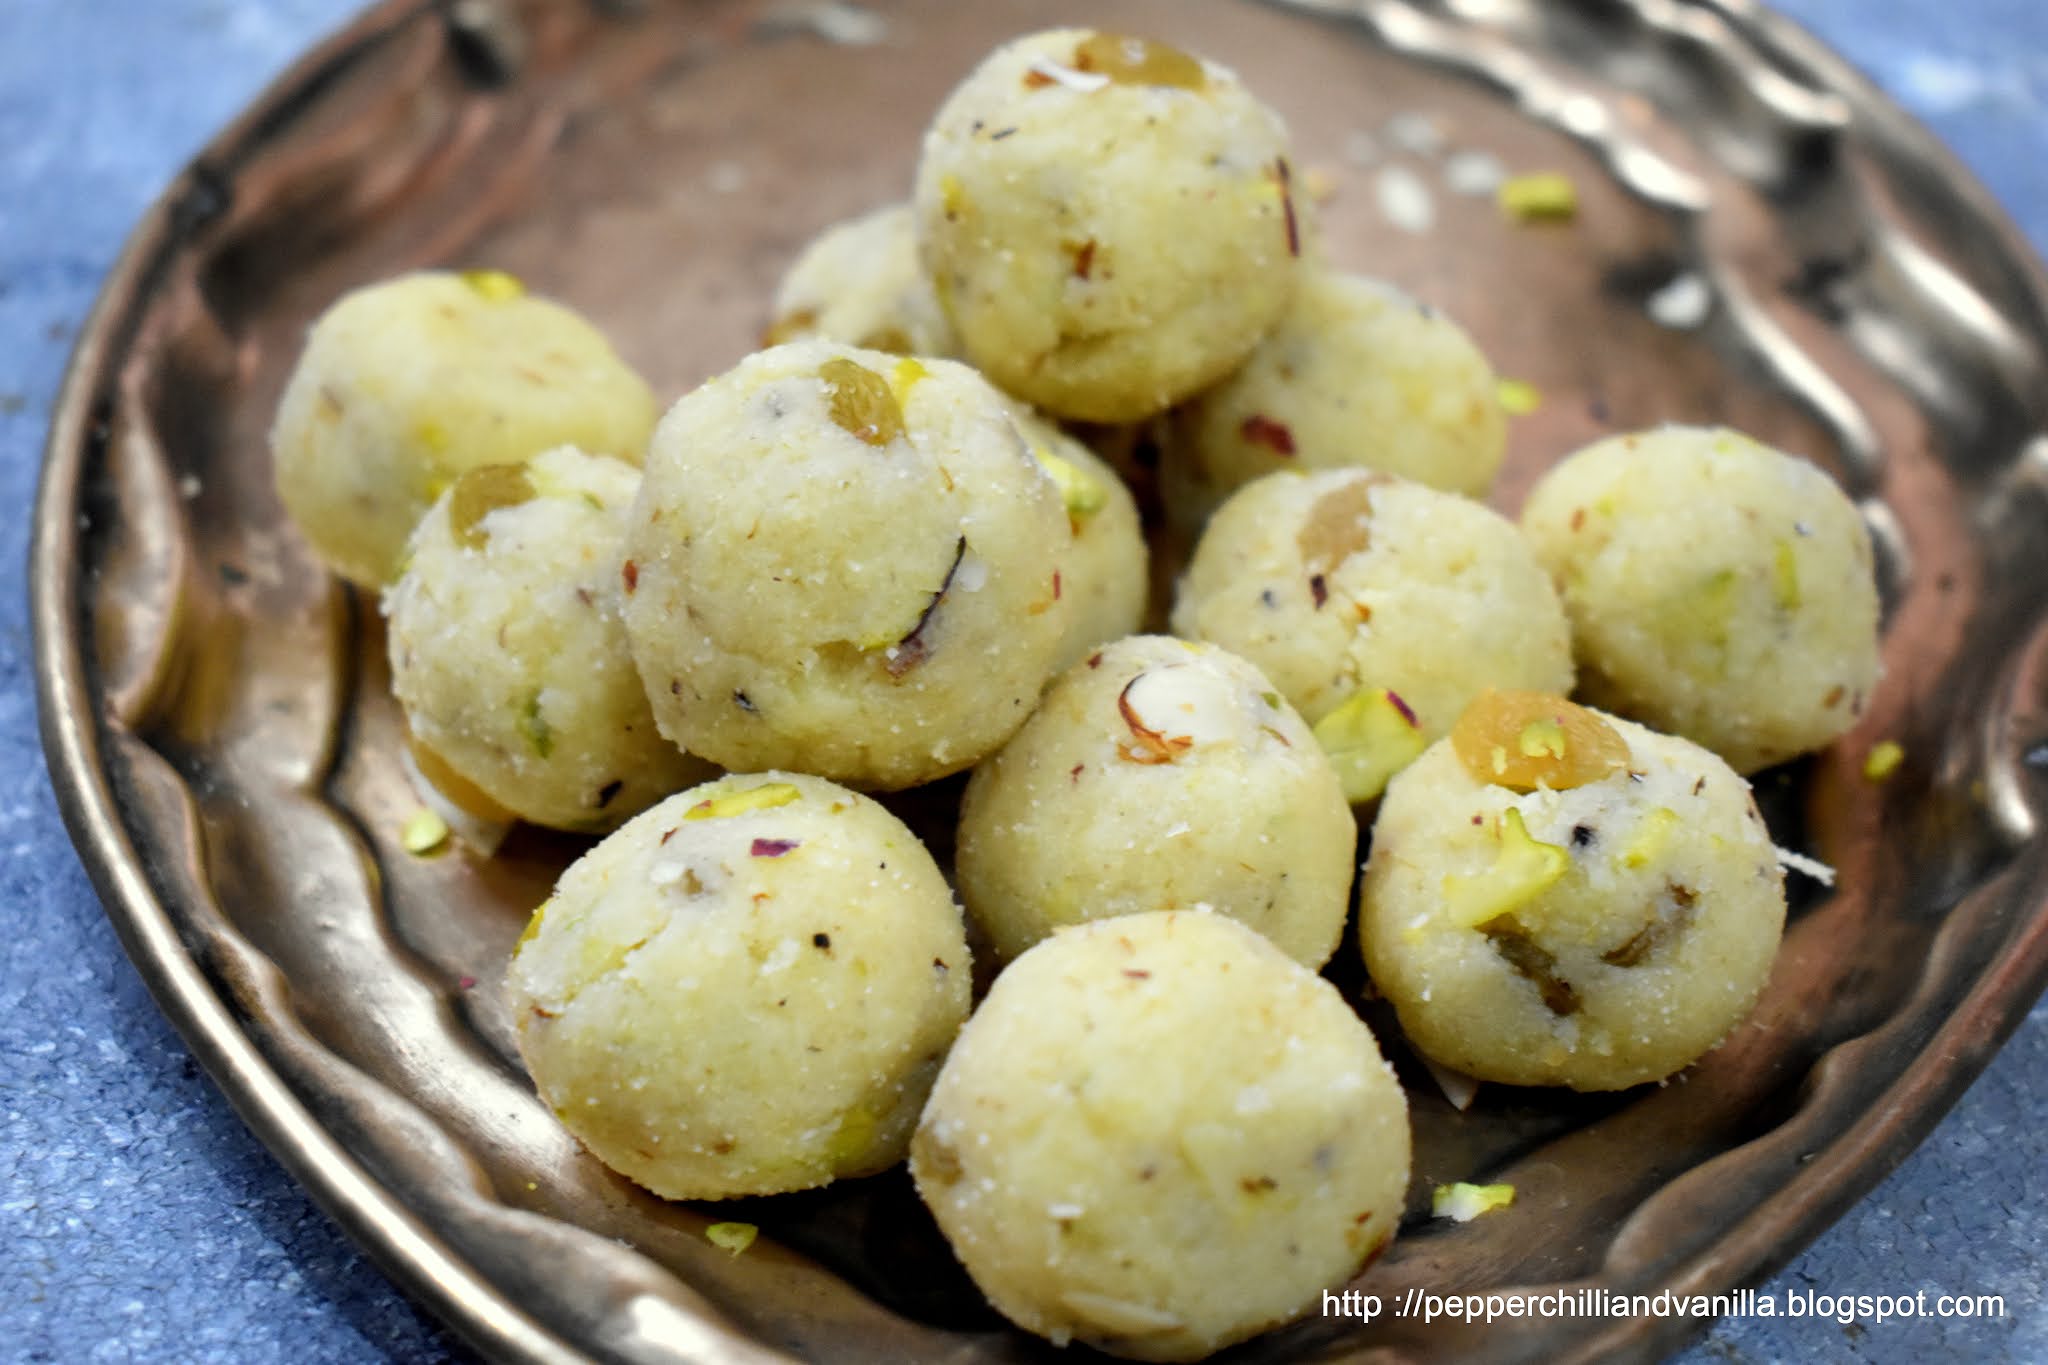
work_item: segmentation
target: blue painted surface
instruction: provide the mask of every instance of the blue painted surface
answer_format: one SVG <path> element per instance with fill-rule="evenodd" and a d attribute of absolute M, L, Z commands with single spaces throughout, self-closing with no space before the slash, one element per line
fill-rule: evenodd
<path fill-rule="evenodd" d="M 445 1332 L 411 1308 L 257 1146 L 163 1021 L 119 948 L 75 859 L 49 793 L 35 727 L 24 592 L 0 592 L 0 1020 L 0 1358 L 36 1360 L 439 1360 L 458 1352 Z M 347 15 L 348 0 L 0 0 L 0 507 L 28 505 L 50 407 L 73 338 L 127 230 L 177 167 L 299 49 Z M 1769 1292 L 2003 1294 L 2004 1319 L 1843 1325 L 1831 1320 L 1726 1320 L 1683 1358 L 1688 1362 L 1799 1360 L 2048 1360 L 2048 1092 L 2048 1008 L 2039 1008 L 1923 1149 L 1772 1283 Z M 1820 31 L 1931 124 L 1989 184 L 2041 250 L 2048 251 L 2048 7 L 2033 0 L 1785 0 L 1780 7 Z M 16 573 L 25 561 L 28 526 L 19 514 L 0 520 L 0 562 Z"/>

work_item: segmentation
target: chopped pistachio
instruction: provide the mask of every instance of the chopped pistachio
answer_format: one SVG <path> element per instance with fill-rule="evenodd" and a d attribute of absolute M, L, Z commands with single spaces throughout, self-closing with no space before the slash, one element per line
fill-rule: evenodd
<path fill-rule="evenodd" d="M 493 269 L 476 269 L 462 272 L 460 278 L 474 293 L 491 302 L 505 302 L 523 297 L 527 291 L 522 281 L 510 273 Z"/>
<path fill-rule="evenodd" d="M 1464 1182 L 1436 1186 L 1432 1195 L 1432 1217 L 1447 1218 L 1462 1223 L 1498 1208 L 1507 1207 L 1514 1202 L 1515 1188 L 1509 1184 L 1476 1185 Z"/>
<path fill-rule="evenodd" d="M 1887 739 L 1879 742 L 1869 750 L 1863 766 L 1863 774 L 1866 780 L 1875 783 L 1884 782 L 1894 774 L 1904 760 L 1905 752 L 1902 746 L 1895 741 Z"/>
<path fill-rule="evenodd" d="M 1566 849 L 1537 840 L 1529 834 L 1519 809 L 1509 806 L 1499 823 L 1500 849 L 1492 866 L 1478 875 L 1447 875 L 1443 881 L 1443 893 L 1450 921 L 1461 928 L 1474 928 L 1513 912 L 1533 900 L 1563 877 L 1571 862 Z"/>
<path fill-rule="evenodd" d="M 1384 688 L 1362 689 L 1319 720 L 1312 731 L 1338 774 L 1347 799 L 1354 805 L 1378 797 L 1394 774 L 1415 760 L 1428 745 L 1412 712 L 1394 692 Z"/>
<path fill-rule="evenodd" d="M 1112 83 L 1202 90 L 1207 84 L 1207 74 L 1200 60 L 1177 48 L 1155 41 L 1107 32 L 1095 32 L 1078 45 L 1072 62 L 1075 70 L 1107 76 Z"/>
<path fill-rule="evenodd" d="M 552 904 L 551 897 L 535 908 L 515 947 L 515 953 L 537 937 L 541 930 L 547 912 Z"/>
<path fill-rule="evenodd" d="M 1796 550 L 1791 540 L 1782 540 L 1777 545 L 1774 564 L 1774 585 L 1777 604 L 1787 611 L 1797 610 L 1802 602 Z"/>
<path fill-rule="evenodd" d="M 911 390 L 921 381 L 929 376 L 929 370 L 922 362 L 912 356 L 904 355 L 893 366 L 888 377 L 889 389 L 900 414 L 907 406 Z M 900 349 L 908 350 L 907 346 Z"/>
<path fill-rule="evenodd" d="M 1512 416 L 1525 416 L 1535 412 L 1542 406 L 1543 396 L 1536 386 L 1527 382 L 1513 379 L 1500 379 L 1496 386 L 1498 402 L 1503 411 Z"/>
<path fill-rule="evenodd" d="M 1665 807 L 1657 807 L 1645 817 L 1620 855 L 1621 864 L 1628 868 L 1637 868 L 1647 865 L 1661 856 L 1674 830 L 1681 822 L 1677 813 Z"/>
<path fill-rule="evenodd" d="M 521 711 L 517 724 L 519 732 L 535 755 L 543 759 L 550 757 L 554 741 L 552 729 L 542 712 L 541 695 L 537 689 L 529 695 Z"/>
<path fill-rule="evenodd" d="M 943 211 L 948 220 L 957 218 L 968 208 L 965 192 L 956 176 L 949 174 L 941 175 L 939 184 Z M 945 275 L 938 275 L 934 285 L 943 291 L 946 280 Z"/>
<path fill-rule="evenodd" d="M 1472 702 L 1450 732 L 1453 748 L 1469 775 L 1478 781 L 1525 792 L 1541 787 L 1562 791 L 1598 781 L 1627 766 L 1629 750 L 1620 733 L 1597 713 L 1556 696 L 1540 692 L 1488 689 Z"/>
<path fill-rule="evenodd" d="M 1279 693 L 1269 690 L 1260 692 L 1261 698 L 1270 709 L 1280 710 L 1282 699 Z"/>
<path fill-rule="evenodd" d="M 1081 525 L 1106 505 L 1107 491 L 1084 470 L 1069 460 L 1038 447 L 1034 447 L 1034 455 L 1058 488 L 1070 521 L 1077 533 Z"/>
<path fill-rule="evenodd" d="M 481 524 L 491 513 L 501 508 L 523 504 L 538 496 L 526 466 L 511 464 L 491 464 L 466 470 L 454 483 L 449 493 L 448 515 L 451 532 L 459 544 L 470 549 L 483 550 L 489 542 Z"/>
<path fill-rule="evenodd" d="M 794 784 L 776 782 L 720 793 L 697 803 L 685 812 L 684 820 L 696 820 L 723 818 L 787 805 L 800 799 L 801 792 Z"/>
<path fill-rule="evenodd" d="M 758 1237 L 757 1225 L 741 1222 L 720 1222 L 709 1225 L 705 1231 L 706 1239 L 714 1245 L 736 1257 L 746 1251 Z"/>
<path fill-rule="evenodd" d="M 902 412 L 891 383 L 882 376 L 849 359 L 836 357 L 821 364 L 819 376 L 827 388 L 829 416 L 836 425 L 869 445 L 881 447 L 904 435 L 905 428 Z"/>
<path fill-rule="evenodd" d="M 1543 172 L 1517 176 L 1504 181 L 1497 190 L 1498 203 L 1507 215 L 1519 221 L 1565 221 L 1574 218 L 1578 208 L 1576 189 L 1572 181 L 1561 173 Z"/>
<path fill-rule="evenodd" d="M 408 817 L 401 829 L 400 842 L 405 851 L 416 856 L 424 856 L 436 852 L 444 846 L 450 834 L 450 829 L 445 819 L 430 808 L 421 808 Z"/>

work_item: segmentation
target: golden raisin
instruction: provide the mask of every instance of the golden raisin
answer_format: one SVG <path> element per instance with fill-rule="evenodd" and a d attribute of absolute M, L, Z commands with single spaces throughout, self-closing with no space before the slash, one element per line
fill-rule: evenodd
<path fill-rule="evenodd" d="M 1372 489 L 1384 480 L 1366 475 L 1346 483 L 1323 495 L 1311 506 L 1297 534 L 1297 546 L 1305 567 L 1312 573 L 1327 573 L 1370 545 L 1370 521 L 1373 514 Z"/>
<path fill-rule="evenodd" d="M 1452 746 L 1468 772 L 1478 781 L 1526 793 L 1540 786 L 1561 791 L 1595 782 L 1628 766 L 1628 746 L 1618 731 L 1597 713 L 1549 693 L 1488 689 L 1469 705 L 1451 732 Z"/>
<path fill-rule="evenodd" d="M 1079 44 L 1072 63 L 1076 70 L 1104 75 L 1117 84 L 1158 86 L 1197 90 L 1206 88 L 1206 71 L 1199 60 L 1178 48 L 1151 40 L 1106 32 L 1096 32 Z"/>
<path fill-rule="evenodd" d="M 458 543 L 469 549 L 484 549 L 489 538 L 481 526 L 482 522 L 492 511 L 530 501 L 538 495 L 524 465 L 495 464 L 476 467 L 465 472 L 456 480 L 449 494 L 449 525 Z"/>
<path fill-rule="evenodd" d="M 888 379 L 844 357 L 828 360 L 820 367 L 819 376 L 827 386 L 830 418 L 835 424 L 864 442 L 880 447 L 904 435 L 905 426 L 902 412 Z"/>

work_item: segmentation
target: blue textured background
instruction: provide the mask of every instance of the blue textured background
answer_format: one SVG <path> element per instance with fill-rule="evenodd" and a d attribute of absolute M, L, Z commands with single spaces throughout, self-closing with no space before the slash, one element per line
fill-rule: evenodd
<path fill-rule="evenodd" d="M 24 592 L 0 595 L 0 941 L 0 1359 L 439 1360 L 460 1353 L 445 1333 L 408 1305 L 258 1147 L 164 1022 L 121 952 L 74 857 L 47 786 L 36 729 Z M 29 506 L 48 414 L 73 337 L 129 227 L 176 169 L 295 53 L 346 17 L 353 0 L 0 0 L 0 507 Z M 1723 1321 L 1685 1361 L 2048 1360 L 2048 1094 L 2048 1007 L 2039 1008 L 1923 1149 L 1770 1286 L 1839 1292 L 1965 1291 L 2005 1295 L 2003 1321 L 1875 1323 Z M 2039 0 L 1784 0 L 1781 8 L 1820 31 L 1944 136 L 2048 252 L 2048 7 Z M 26 516 L 0 517 L 0 563 L 18 571 L 26 556 Z"/>

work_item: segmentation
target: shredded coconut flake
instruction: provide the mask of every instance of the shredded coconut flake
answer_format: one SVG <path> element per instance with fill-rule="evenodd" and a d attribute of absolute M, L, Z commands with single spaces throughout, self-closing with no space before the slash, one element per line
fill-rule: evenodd
<path fill-rule="evenodd" d="M 1459 1112 L 1464 1112 L 1469 1108 L 1478 1092 L 1481 1082 L 1475 1078 L 1437 1063 L 1423 1056 L 1424 1065 L 1452 1107 Z"/>
<path fill-rule="evenodd" d="M 1820 861 L 1781 847 L 1773 847 L 1780 867 L 1800 872 L 1827 887 L 1834 887 L 1836 880 L 1836 872 L 1832 867 Z"/>
<path fill-rule="evenodd" d="M 1088 93 L 1101 89 L 1111 82 L 1106 74 L 1083 72 L 1067 67 L 1040 56 L 1033 60 L 1029 69 L 1037 74 L 1077 92 Z"/>
<path fill-rule="evenodd" d="M 789 29 L 809 29 L 829 42 L 850 46 L 869 46 L 881 43 L 887 36 L 889 25 L 884 18 L 858 5 L 841 0 L 804 0 L 804 2 L 783 4 L 770 11 L 762 21 L 767 26 Z"/>

